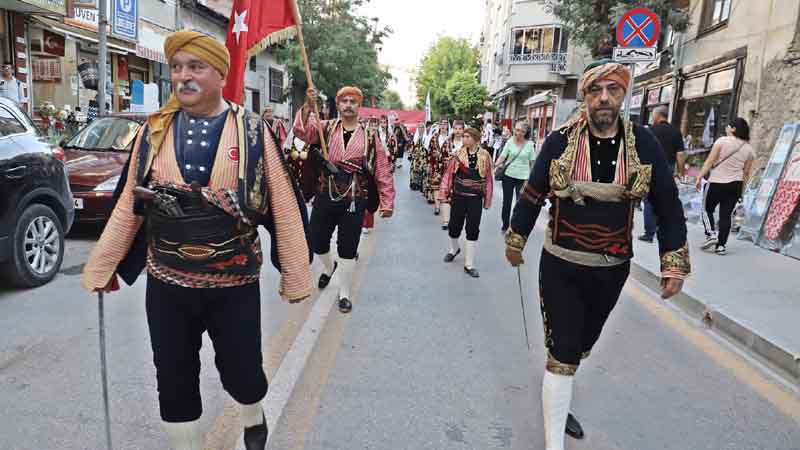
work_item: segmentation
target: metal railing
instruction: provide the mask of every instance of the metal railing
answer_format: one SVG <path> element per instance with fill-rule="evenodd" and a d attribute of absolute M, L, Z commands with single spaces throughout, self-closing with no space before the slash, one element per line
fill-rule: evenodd
<path fill-rule="evenodd" d="M 525 53 L 521 54 L 517 53 L 510 53 L 508 63 L 511 65 L 534 64 L 549 64 L 551 72 L 566 72 L 567 60 L 567 53 L 554 52 L 552 53 Z"/>

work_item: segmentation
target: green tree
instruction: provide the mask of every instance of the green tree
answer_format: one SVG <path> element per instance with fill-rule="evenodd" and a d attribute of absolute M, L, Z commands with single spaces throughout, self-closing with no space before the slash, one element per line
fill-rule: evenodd
<path fill-rule="evenodd" d="M 474 73 L 478 71 L 479 66 L 477 49 L 471 47 L 466 39 L 458 39 L 450 37 L 441 37 L 434 46 L 430 48 L 422 60 L 416 81 L 417 85 L 418 108 L 424 108 L 428 91 L 431 96 L 431 105 L 434 116 L 450 115 L 455 113 L 455 109 L 447 93 L 447 84 L 455 74 L 463 71 Z"/>
<path fill-rule="evenodd" d="M 678 6 L 681 2 L 666 0 L 548 0 L 548 6 L 556 17 L 561 20 L 567 29 L 572 43 L 578 43 L 589 49 L 595 58 L 609 57 L 613 53 L 613 48 L 616 44 L 616 24 L 625 12 L 635 7 L 642 6 L 649 8 L 659 16 L 661 23 L 661 42 L 665 37 L 669 26 L 676 32 L 686 31 L 690 23 L 690 18 L 687 10 Z"/>
<path fill-rule="evenodd" d="M 405 108 L 399 94 L 392 90 L 387 89 L 382 93 L 379 104 L 379 108 L 401 110 Z"/>
<path fill-rule="evenodd" d="M 474 73 L 465 70 L 456 73 L 447 83 L 446 88 L 446 95 L 455 115 L 468 121 L 485 110 L 484 102 L 488 96 L 488 90 L 477 79 Z"/>
<path fill-rule="evenodd" d="M 392 33 L 392 28 L 379 26 L 378 19 L 356 15 L 352 12 L 370 0 L 340 0 L 333 2 L 322 2 L 318 0 L 298 0 L 297 4 L 301 14 L 304 37 L 314 83 L 317 89 L 327 94 L 330 107 L 335 107 L 333 97 L 337 90 L 344 86 L 352 85 L 361 88 L 366 100 L 372 97 L 379 97 L 385 89 L 391 76 L 378 64 L 378 53 L 385 38 Z M 302 99 L 307 86 L 303 60 L 297 39 L 278 50 L 278 58 L 287 65 L 296 96 Z"/>

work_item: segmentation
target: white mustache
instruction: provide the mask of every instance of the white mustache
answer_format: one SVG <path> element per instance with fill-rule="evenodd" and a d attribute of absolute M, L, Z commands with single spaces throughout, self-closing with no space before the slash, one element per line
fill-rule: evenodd
<path fill-rule="evenodd" d="M 177 87 L 177 91 L 181 92 L 186 90 L 199 93 L 200 92 L 202 92 L 202 88 L 195 82 L 193 81 L 190 81 L 186 82 L 178 82 Z"/>

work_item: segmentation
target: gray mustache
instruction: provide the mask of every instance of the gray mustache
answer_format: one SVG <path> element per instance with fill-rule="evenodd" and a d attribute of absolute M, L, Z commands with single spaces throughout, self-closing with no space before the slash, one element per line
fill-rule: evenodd
<path fill-rule="evenodd" d="M 190 92 L 200 92 L 201 90 L 200 86 L 193 81 L 189 81 L 187 82 L 179 82 L 177 86 L 178 91 L 181 92 L 187 91 Z"/>

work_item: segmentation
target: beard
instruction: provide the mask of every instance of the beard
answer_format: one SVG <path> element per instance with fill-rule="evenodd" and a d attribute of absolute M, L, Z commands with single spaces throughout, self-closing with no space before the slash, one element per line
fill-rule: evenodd
<path fill-rule="evenodd" d="M 589 109 L 589 119 L 595 129 L 602 131 L 608 131 L 616 125 L 620 113 L 619 109 L 603 106 L 605 107 L 594 109 Z"/>

